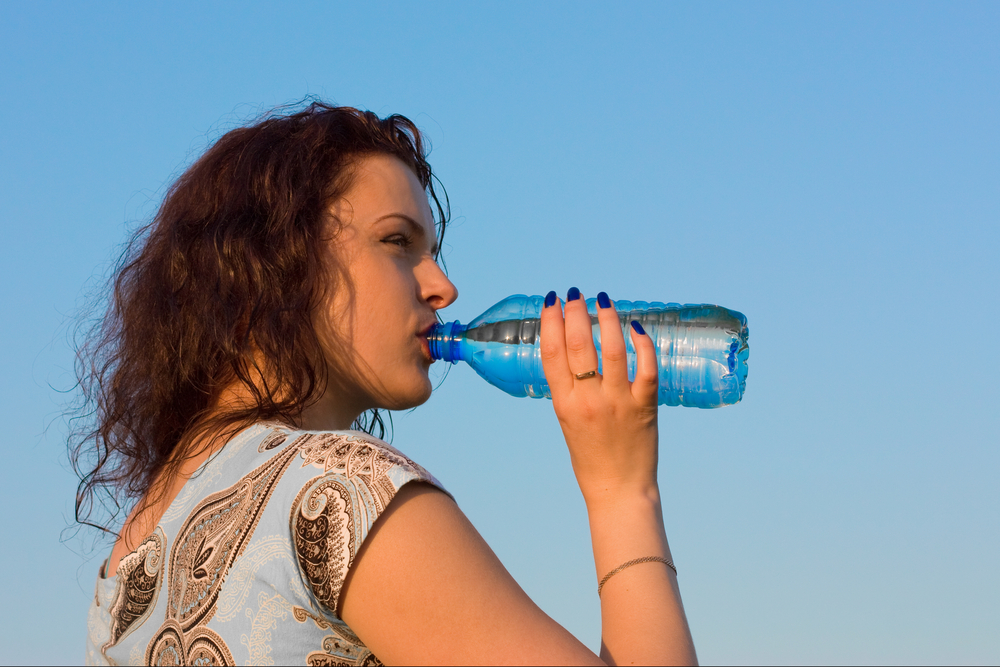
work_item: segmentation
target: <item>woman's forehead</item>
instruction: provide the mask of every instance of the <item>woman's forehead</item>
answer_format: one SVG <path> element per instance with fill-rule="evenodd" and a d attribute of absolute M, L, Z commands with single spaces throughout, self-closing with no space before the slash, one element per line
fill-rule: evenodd
<path fill-rule="evenodd" d="M 351 185 L 342 197 L 353 212 L 354 222 L 371 223 L 388 215 L 399 214 L 412 219 L 425 227 L 428 234 L 434 231 L 434 220 L 425 191 L 415 174 L 405 163 L 393 156 L 377 155 L 360 159 L 355 167 Z"/>

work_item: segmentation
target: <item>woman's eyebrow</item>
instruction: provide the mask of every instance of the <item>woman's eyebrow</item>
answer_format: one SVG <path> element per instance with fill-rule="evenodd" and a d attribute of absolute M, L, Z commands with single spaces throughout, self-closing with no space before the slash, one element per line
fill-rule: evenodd
<path fill-rule="evenodd" d="M 422 238 L 426 238 L 427 234 L 424 226 L 419 223 L 414 219 L 407 215 L 402 213 L 389 213 L 378 218 L 374 221 L 377 223 L 390 218 L 398 218 L 407 222 L 413 229 L 414 233 Z M 436 238 L 430 249 L 432 255 L 438 254 L 438 246 Z"/>

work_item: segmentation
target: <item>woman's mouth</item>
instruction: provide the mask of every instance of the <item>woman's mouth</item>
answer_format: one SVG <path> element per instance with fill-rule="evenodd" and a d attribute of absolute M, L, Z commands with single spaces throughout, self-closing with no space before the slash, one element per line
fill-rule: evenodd
<path fill-rule="evenodd" d="M 432 323 L 423 328 L 417 335 L 420 342 L 421 348 L 426 361 L 432 363 L 435 361 L 430 352 L 428 336 L 436 322 L 432 322 Z"/>

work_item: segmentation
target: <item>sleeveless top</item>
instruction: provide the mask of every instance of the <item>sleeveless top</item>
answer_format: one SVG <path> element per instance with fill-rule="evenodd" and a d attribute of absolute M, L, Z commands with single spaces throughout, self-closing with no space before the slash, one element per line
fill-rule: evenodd
<path fill-rule="evenodd" d="M 88 616 L 86 664 L 126 664 L 377 665 L 381 663 L 337 614 L 338 599 L 347 572 L 377 518 L 403 485 L 415 481 L 428 482 L 445 491 L 432 475 L 387 444 L 365 433 L 300 431 L 263 422 L 239 433 L 188 480 L 162 517 L 154 532 L 120 562 L 114 577 L 104 577 L 107 560 L 102 564 Z"/>

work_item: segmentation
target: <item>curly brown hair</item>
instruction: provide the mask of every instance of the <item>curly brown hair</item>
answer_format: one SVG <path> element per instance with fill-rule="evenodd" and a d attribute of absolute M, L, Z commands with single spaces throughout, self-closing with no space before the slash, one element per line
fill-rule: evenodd
<path fill-rule="evenodd" d="M 343 284 L 330 279 L 343 276 L 343 267 L 332 266 L 323 244 L 329 205 L 351 186 L 351 166 L 361 157 L 379 154 L 394 155 L 413 170 L 435 207 L 439 249 L 448 217 L 447 195 L 439 201 L 421 133 L 412 121 L 398 114 L 382 119 L 372 112 L 314 102 L 275 109 L 244 127 L 227 132 L 172 184 L 153 220 L 130 237 L 107 287 L 105 314 L 83 331 L 75 365 L 81 400 L 71 412 L 78 421 L 69 442 L 69 459 L 80 480 L 76 497 L 76 522 L 113 532 L 124 506 L 150 503 L 158 488 L 157 479 L 170 477 L 186 459 L 196 455 L 194 440 L 208 431 L 231 434 L 263 419 L 295 424 L 304 408 L 323 393 L 328 376 L 310 314 L 325 291 Z M 254 398 L 248 406 L 216 406 L 221 390 L 240 382 Z M 377 409 L 361 415 L 354 427 L 383 438 L 386 427 Z M 94 521 L 98 505 L 110 514 L 104 521 Z M 257 365 L 260 358 L 268 361 L 265 375 Z"/>

